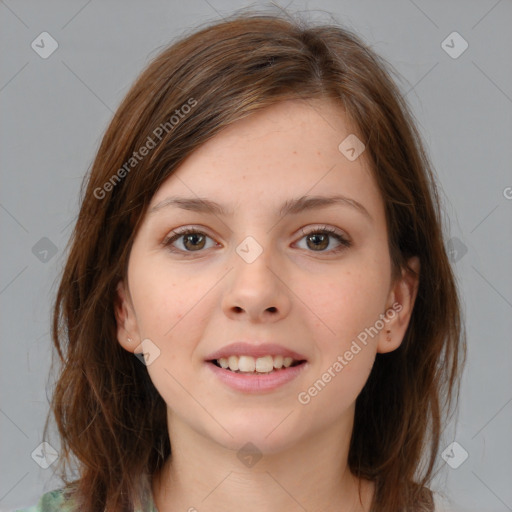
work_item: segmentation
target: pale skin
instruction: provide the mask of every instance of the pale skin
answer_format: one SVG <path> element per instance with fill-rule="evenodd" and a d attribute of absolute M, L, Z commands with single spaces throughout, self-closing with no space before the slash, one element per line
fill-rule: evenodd
<path fill-rule="evenodd" d="M 140 341 L 150 339 L 160 354 L 146 369 L 167 406 L 169 435 L 173 453 L 163 472 L 152 480 L 154 499 L 159 512 L 182 511 L 284 511 L 369 511 L 374 485 L 351 475 L 347 462 L 356 399 L 369 376 L 376 354 L 396 350 L 403 340 L 417 294 L 418 279 L 404 270 L 397 280 L 392 279 L 384 203 L 364 154 L 350 162 L 337 147 L 353 130 L 340 106 L 326 99 L 284 101 L 232 124 L 194 152 L 156 192 L 132 247 L 126 280 L 119 282 L 116 309 L 119 343 L 129 352 L 141 352 Z M 207 366 L 206 355 L 238 339 L 280 344 L 306 355 L 307 365 L 296 378 L 272 392 L 251 395 L 226 387 Z M 306 406 L 298 402 L 298 394 L 307 390 L 350 346 L 353 340 L 397 302 L 402 308 Z M 305 195 L 326 197 L 338 194 L 362 205 L 367 212 L 346 202 L 279 216 L 279 210 L 285 202 Z M 231 215 L 190 211 L 169 205 L 148 213 L 155 206 L 171 196 L 209 199 L 232 211 Z M 264 251 L 249 264 L 235 249 L 250 235 Z M 258 448 L 263 457 L 250 468 L 237 458 L 237 451 L 249 441 Z M 182 228 L 195 228 L 199 238 L 178 237 L 168 247 L 162 243 Z M 321 236 L 324 227 L 335 230 L 352 244 L 345 248 L 332 234 Z M 418 273 L 420 261 L 413 257 L 408 264 Z"/>

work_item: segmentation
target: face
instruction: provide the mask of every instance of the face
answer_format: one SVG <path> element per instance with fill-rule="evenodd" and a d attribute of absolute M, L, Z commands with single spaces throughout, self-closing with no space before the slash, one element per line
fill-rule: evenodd
<path fill-rule="evenodd" d="M 410 275 L 392 283 L 384 205 L 364 153 L 354 160 L 350 148 L 343 153 L 338 145 L 355 131 L 338 105 L 326 100 L 293 100 L 277 104 L 233 124 L 195 151 L 156 192 L 131 250 L 126 279 L 119 284 L 116 311 L 119 341 L 126 350 L 147 353 L 147 370 L 154 385 L 167 404 L 170 426 L 179 424 L 226 447 L 237 449 L 250 440 L 263 452 L 275 453 L 352 419 L 355 401 L 367 379 L 377 353 L 397 349 L 409 321 L 417 284 Z"/>

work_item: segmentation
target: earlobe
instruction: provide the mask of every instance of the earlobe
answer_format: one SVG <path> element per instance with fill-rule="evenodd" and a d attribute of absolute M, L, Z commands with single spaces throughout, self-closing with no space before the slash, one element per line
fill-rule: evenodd
<path fill-rule="evenodd" d="M 129 352 L 133 352 L 137 345 L 136 340 L 137 338 L 135 317 L 133 309 L 125 283 L 121 279 L 116 288 L 116 295 L 114 305 L 114 310 L 117 327 L 117 337 L 118 341 L 123 348 Z"/>
<path fill-rule="evenodd" d="M 401 345 L 411 318 L 419 286 L 420 264 L 419 257 L 415 256 L 408 260 L 407 267 L 402 270 L 401 277 L 394 283 L 389 295 L 388 306 L 385 315 L 387 322 L 383 330 L 380 332 L 377 347 L 377 352 L 382 353 L 386 353 L 395 350 Z"/>

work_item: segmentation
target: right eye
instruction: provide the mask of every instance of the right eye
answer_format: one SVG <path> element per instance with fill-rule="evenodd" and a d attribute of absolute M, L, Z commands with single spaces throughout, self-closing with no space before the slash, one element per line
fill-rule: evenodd
<path fill-rule="evenodd" d="M 181 231 L 173 231 L 174 235 L 169 237 L 164 240 L 163 245 L 169 249 L 172 253 L 185 253 L 198 252 L 205 248 L 207 238 L 213 241 L 208 235 L 196 229 L 187 228 Z M 180 242 L 183 248 L 176 248 L 175 242 Z"/>

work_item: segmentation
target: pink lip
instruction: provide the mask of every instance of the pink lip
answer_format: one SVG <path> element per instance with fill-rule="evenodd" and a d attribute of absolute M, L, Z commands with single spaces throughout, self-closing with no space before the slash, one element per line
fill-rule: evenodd
<path fill-rule="evenodd" d="M 216 360 L 222 358 L 226 358 L 232 355 L 240 356 L 241 355 L 251 356 L 255 358 L 262 357 L 269 355 L 273 356 L 278 355 L 285 357 L 291 357 L 297 361 L 302 361 L 306 359 L 303 355 L 277 344 L 252 344 L 244 342 L 235 342 L 224 347 L 212 353 L 205 358 L 208 361 Z"/>
<path fill-rule="evenodd" d="M 244 374 L 233 372 L 229 370 L 221 368 L 210 362 L 205 363 L 223 383 L 235 390 L 250 393 L 259 393 L 267 391 L 272 391 L 296 378 L 305 368 L 308 364 L 306 361 L 299 365 L 278 370 L 268 374 Z"/>

